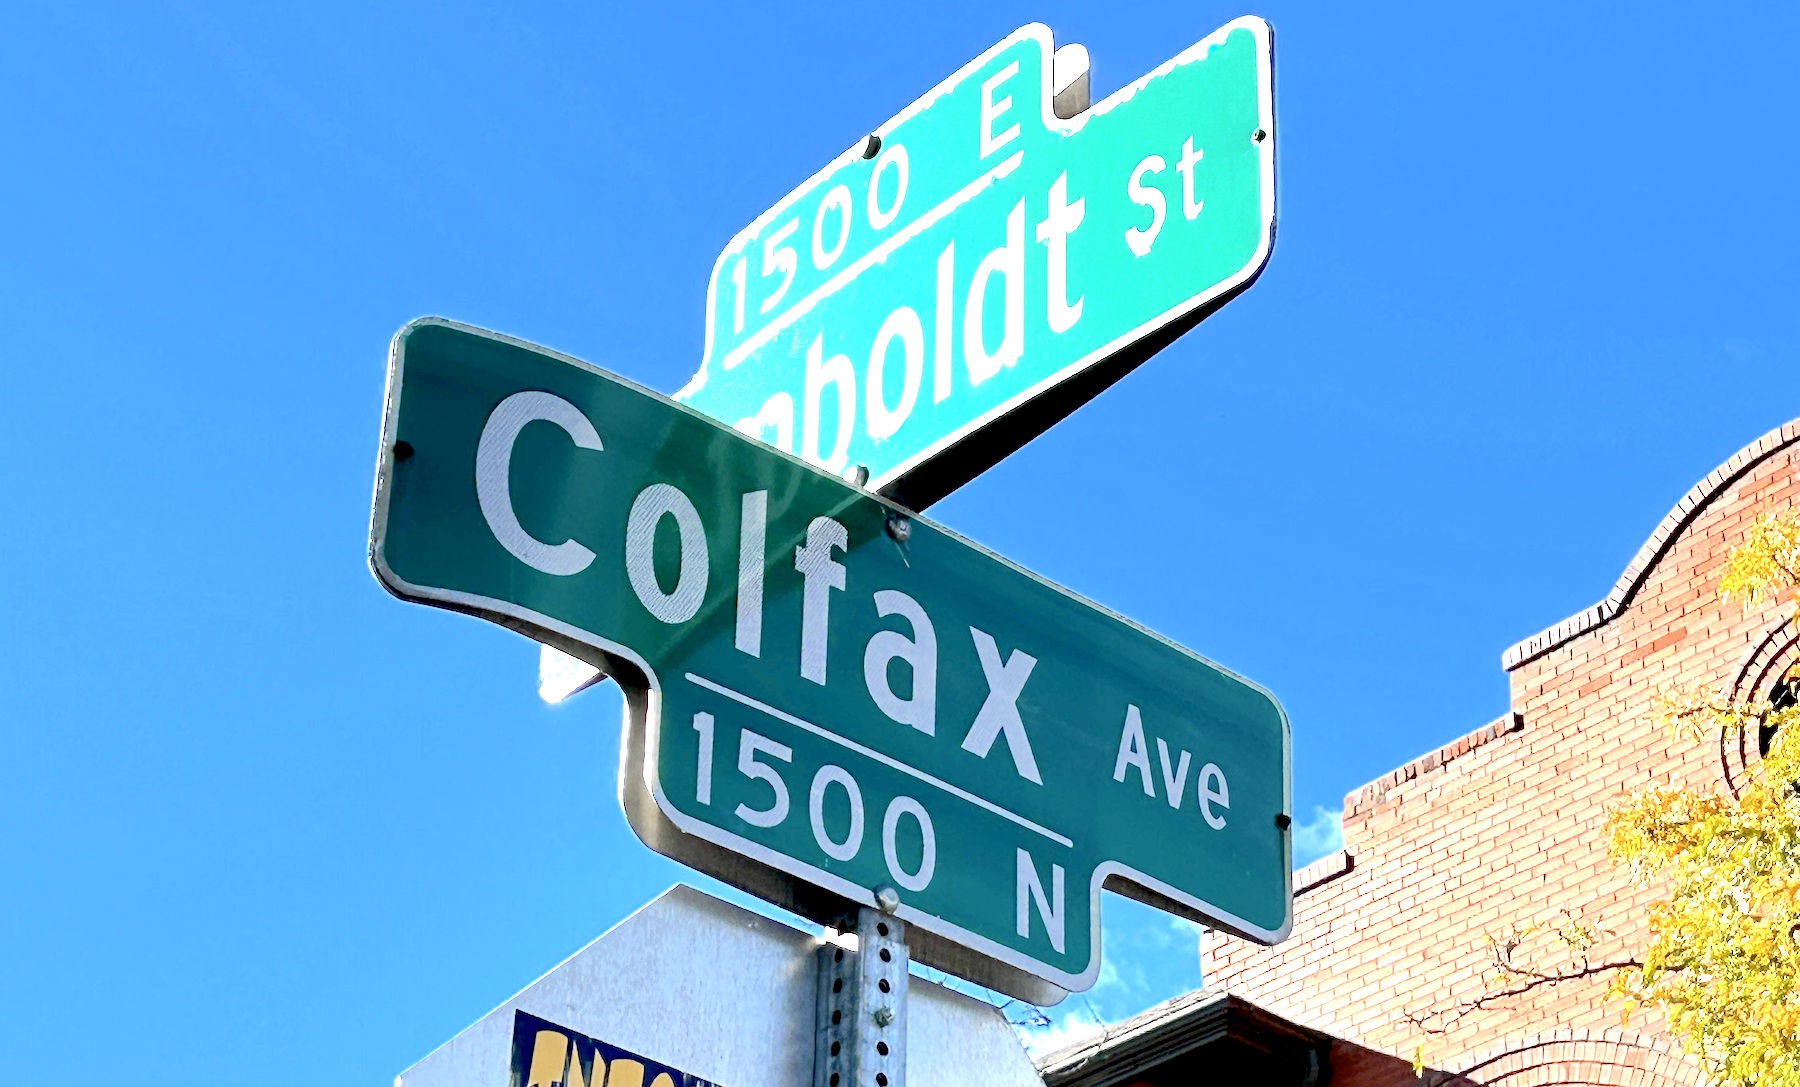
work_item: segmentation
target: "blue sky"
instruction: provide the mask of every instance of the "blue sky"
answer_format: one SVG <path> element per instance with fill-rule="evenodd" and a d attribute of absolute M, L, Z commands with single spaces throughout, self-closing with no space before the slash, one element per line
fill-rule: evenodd
<path fill-rule="evenodd" d="M 633 839 L 615 799 L 618 695 L 608 687 L 551 707 L 534 697 L 535 649 L 498 627 L 393 601 L 363 559 L 386 343 L 406 319 L 437 313 L 559 348 L 664 391 L 679 388 L 700 359 L 705 278 L 735 230 L 850 143 L 1019 24 L 1037 19 L 1091 50 L 1098 98 L 1245 11 L 1213 4 L 915 3 L 895 12 L 842 5 L 303 5 L 17 5 L 0 17 L 0 314 L 6 333 L 0 416 L 0 616 L 0 1073 L 13 1082 L 68 1077 L 70 1035 L 106 1040 L 94 1055 L 150 1085 L 219 1074 L 269 1084 L 382 1083 L 685 873 Z M 1279 2 L 1255 10 L 1275 24 L 1281 209 L 1274 259 L 1250 292 L 1049 434 L 933 509 L 933 518 L 1269 687 L 1293 720 L 1295 810 L 1321 850 L 1343 793 L 1505 711 L 1504 647 L 1599 599 L 1674 500 L 1737 447 L 1800 413 L 1793 10 L 1783 6 L 1388 5 Z M 1106 983 L 1056 1016 L 1116 1018 L 1198 983 L 1191 928 L 1109 899 Z"/>

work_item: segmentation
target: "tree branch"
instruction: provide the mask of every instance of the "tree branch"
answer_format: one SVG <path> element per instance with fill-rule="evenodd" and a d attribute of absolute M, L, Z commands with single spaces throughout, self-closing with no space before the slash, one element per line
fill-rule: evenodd
<path fill-rule="evenodd" d="M 1566 970 L 1546 971 L 1520 965 L 1513 957 L 1533 928 L 1517 929 L 1501 940 L 1490 937 L 1494 965 L 1499 974 L 1514 981 L 1505 987 L 1486 991 L 1476 998 L 1442 1009 L 1421 1014 L 1410 1012 L 1402 1013 L 1405 1022 L 1428 1036 L 1441 1037 L 1449 1034 L 1463 1018 L 1476 1012 L 1488 1010 L 1501 1002 L 1523 996 L 1539 988 L 1603 975 L 1630 968 L 1642 968 L 1641 960 L 1634 958 L 1593 963 L 1586 952 L 1600 930 L 1572 924 L 1556 932 L 1558 938 L 1576 952 L 1576 958 Z"/>

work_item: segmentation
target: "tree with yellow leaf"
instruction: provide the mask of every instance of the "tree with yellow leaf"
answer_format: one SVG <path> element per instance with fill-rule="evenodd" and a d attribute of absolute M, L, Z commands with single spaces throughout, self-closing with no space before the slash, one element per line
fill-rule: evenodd
<path fill-rule="evenodd" d="M 1541 988 L 1598 976 L 1611 976 L 1610 995 L 1623 1001 L 1626 1020 L 1638 1007 L 1661 1010 L 1674 1037 L 1702 1064 L 1718 1087 L 1800 1087 L 1800 665 L 1794 666 L 1765 698 L 1742 701 L 1696 686 L 1665 692 L 1657 703 L 1661 725 L 1698 743 L 1748 733 L 1763 754 L 1740 795 L 1659 785 L 1618 801 L 1608 814 L 1609 851 L 1641 887 L 1662 893 L 1648 908 L 1646 941 L 1634 957 L 1591 959 L 1595 946 L 1618 937 L 1565 911 L 1557 921 L 1523 924 L 1487 939 L 1492 968 L 1486 992 L 1474 999 L 1405 1017 L 1425 1037 L 1445 1036 L 1462 1020 Z M 1729 558 L 1719 586 L 1722 596 L 1754 607 L 1769 601 L 1792 603 L 1800 625 L 1800 511 L 1764 515 Z M 1425 1076 L 1426 1046 L 1420 1045 L 1413 1054 L 1414 1075 Z"/>
<path fill-rule="evenodd" d="M 1768 746 L 1738 798 L 1721 793 L 1656 785 L 1617 804 L 1609 815 L 1610 850 L 1640 884 L 1664 892 L 1648 909 L 1648 938 L 1635 963 L 1615 973 L 1611 991 L 1626 1001 L 1626 1015 L 1639 1006 L 1661 1009 L 1672 1033 L 1722 1087 L 1800 1087 L 1800 763 L 1800 705 L 1794 704 L 1795 673 L 1773 698 L 1745 702 L 1695 688 L 1671 692 L 1660 703 L 1663 724 L 1698 741 L 1746 730 Z M 1732 552 L 1719 586 L 1725 597 L 1754 605 L 1770 599 L 1793 601 L 1800 586 L 1800 516 L 1788 511 L 1759 518 L 1745 543 Z"/>

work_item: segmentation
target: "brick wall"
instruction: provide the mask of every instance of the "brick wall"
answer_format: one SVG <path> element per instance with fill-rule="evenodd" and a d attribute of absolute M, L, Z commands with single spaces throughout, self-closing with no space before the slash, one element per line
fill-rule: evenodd
<path fill-rule="evenodd" d="M 1639 944 L 1645 894 L 1633 890 L 1604 854 L 1605 807 L 1619 793 L 1667 779 L 1710 788 L 1721 782 L 1721 749 L 1670 738 L 1652 723 L 1651 692 L 1683 680 L 1730 686 L 1751 660 L 1794 651 L 1792 640 L 1770 642 L 1779 610 L 1720 603 L 1715 589 L 1723 560 L 1757 514 L 1774 507 L 1800 504 L 1800 427 L 1797 420 L 1742 450 L 1688 493 L 1659 527 L 1605 600 L 1507 651 L 1512 712 L 1348 795 L 1344 809 L 1345 850 L 1297 873 L 1294 934 L 1274 949 L 1210 933 L 1201 953 L 1207 983 L 1369 1050 L 1410 1058 L 1418 1045 L 1438 1080 L 1467 1083 L 1536 1082 L 1654 1084 L 1698 1082 L 1654 1021 L 1637 1017 L 1621 1029 L 1619 1008 L 1603 1000 L 1607 976 L 1549 984 L 1515 997 L 1471 1005 L 1497 988 L 1489 941 L 1519 925 L 1572 919 L 1612 931 L 1590 954 L 1595 964 L 1629 956 Z M 1541 933 L 1522 945 L 1521 962 L 1567 965 Z"/>

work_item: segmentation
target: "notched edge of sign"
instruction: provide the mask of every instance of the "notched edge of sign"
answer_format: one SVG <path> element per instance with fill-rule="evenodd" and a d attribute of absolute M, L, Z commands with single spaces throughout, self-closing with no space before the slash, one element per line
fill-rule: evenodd
<path fill-rule="evenodd" d="M 870 134 L 882 138 L 905 121 L 928 108 L 992 58 L 1023 41 L 1035 41 L 1041 50 L 1039 114 L 1046 129 L 1068 135 L 1080 130 L 1092 117 L 1104 114 L 1132 100 L 1145 86 L 1185 63 L 1203 59 L 1237 30 L 1248 30 L 1257 40 L 1260 65 L 1258 95 L 1267 106 L 1272 92 L 1272 24 L 1258 15 L 1243 15 L 1232 20 L 1096 103 L 1089 102 L 1065 117 L 1056 110 L 1055 58 L 1058 50 L 1052 28 L 1038 21 L 1021 26 L 948 76 L 884 122 L 870 130 Z M 721 271 L 732 257 L 742 254 L 757 233 L 845 167 L 863 158 L 860 141 L 836 156 L 733 235 L 716 257 L 709 275 L 705 306 L 705 335 L 700 366 L 672 397 L 683 400 L 704 386 L 715 359 L 716 304 Z M 1273 169 L 1273 110 L 1264 109 L 1264 122 Z M 1082 73 L 1091 79 L 1091 66 Z"/>
<path fill-rule="evenodd" d="M 880 907 L 872 891 L 680 812 L 659 789 L 655 759 L 657 731 L 663 726 L 659 693 L 621 685 L 625 691 L 620 798 L 628 822 L 644 844 L 666 857 L 809 920 L 844 932 L 853 927 L 858 906 Z M 1041 1007 L 1063 1000 L 1071 989 L 1045 975 L 1059 972 L 902 903 L 892 913 L 909 924 L 909 954 L 919 962 Z M 1098 976 L 1098 945 L 1090 973 Z M 978 945 L 987 945 L 1001 953 L 985 953 Z"/>
<path fill-rule="evenodd" d="M 1211 52 L 1237 30 L 1250 31 L 1257 44 L 1257 89 L 1259 124 L 1266 137 L 1258 145 L 1267 162 L 1261 173 L 1262 214 L 1256 250 L 1238 271 L 1044 378 L 907 459 L 890 472 L 871 480 L 868 487 L 920 511 L 988 470 L 1113 385 L 1254 285 L 1271 260 L 1278 224 L 1277 137 L 1274 102 L 1273 27 L 1258 15 L 1235 19 L 1086 111 L 1074 123 L 1080 124 L 1128 100 L 1152 80 L 1173 70 L 1176 65 Z"/>
<path fill-rule="evenodd" d="M 1043 378 L 869 482 L 867 487 L 913 510 L 923 510 L 989 469 L 1123 378 L 1252 286 L 1269 264 L 1277 232 L 1277 129 L 1274 104 L 1273 26 L 1260 16 L 1246 15 L 1232 20 L 1072 118 L 1059 118 L 1054 112 L 1054 35 L 1044 23 L 1026 24 L 980 55 L 875 130 L 883 134 L 926 107 L 996 55 L 1024 40 L 1036 41 L 1044 55 L 1041 76 L 1040 112 L 1046 128 L 1068 134 L 1083 128 L 1089 120 L 1129 102 L 1146 86 L 1184 64 L 1202 60 L 1239 30 L 1250 32 L 1256 44 L 1257 98 L 1260 130 L 1266 134 L 1258 146 L 1267 163 L 1260 172 L 1262 211 L 1255 251 L 1238 271 Z M 708 283 L 705 345 L 700 367 L 672 399 L 681 403 L 704 387 L 712 367 L 723 362 L 714 356 L 714 309 L 720 268 L 760 229 L 861 153 L 854 148 L 839 156 L 740 231 L 718 256 Z"/>

